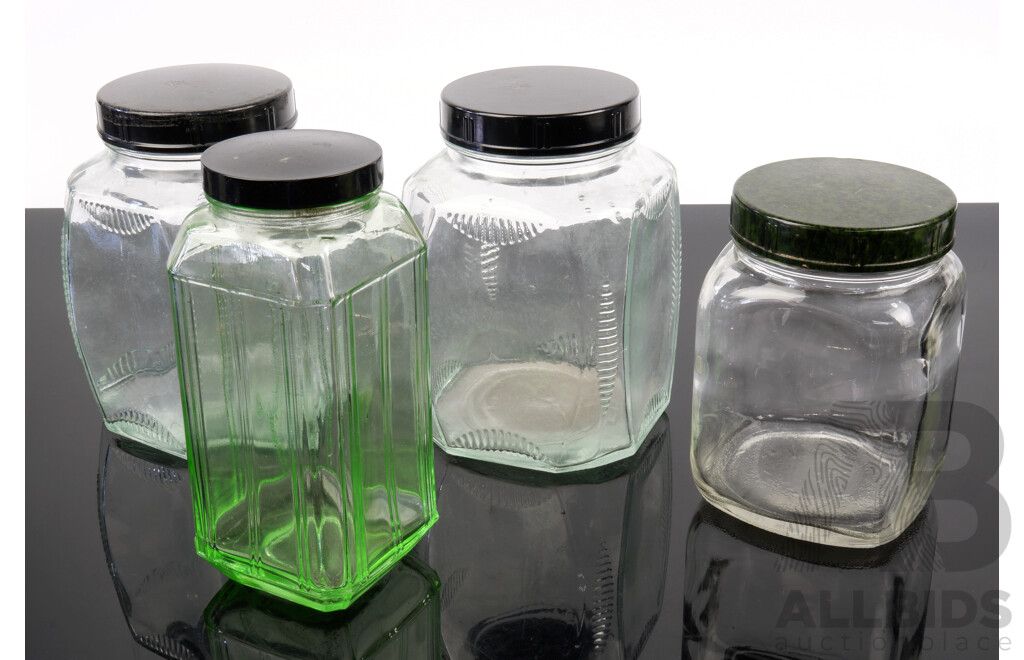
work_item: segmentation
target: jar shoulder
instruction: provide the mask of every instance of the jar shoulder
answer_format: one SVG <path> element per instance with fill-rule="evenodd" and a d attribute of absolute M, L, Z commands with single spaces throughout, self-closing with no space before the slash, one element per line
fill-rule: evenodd
<path fill-rule="evenodd" d="M 466 156 L 448 147 L 438 152 L 408 177 L 403 187 L 402 199 L 408 204 L 409 193 L 422 192 L 424 188 L 429 189 L 431 183 L 446 180 L 468 187 L 476 185 L 517 187 L 544 184 L 561 187 L 567 185 L 598 182 L 640 181 L 668 176 L 675 180 L 675 167 L 661 154 L 641 144 L 631 144 L 622 152 L 595 159 L 546 164 L 532 161 L 498 162 Z"/>
<path fill-rule="evenodd" d="M 776 266 L 758 258 L 740 254 L 741 250 L 730 241 L 723 249 L 707 273 L 699 296 L 699 309 L 704 313 L 743 313 L 743 309 L 753 309 L 764 303 L 786 306 L 824 309 L 847 316 L 869 318 L 877 314 L 891 315 L 892 305 L 908 308 L 921 325 L 926 323 L 929 317 L 941 309 L 962 305 L 966 296 L 966 274 L 958 257 L 951 251 L 937 261 L 924 267 L 889 273 L 853 274 L 812 272 L 802 273 L 796 269 Z"/>
<path fill-rule="evenodd" d="M 201 168 L 198 160 L 168 161 L 148 161 L 144 159 L 127 157 L 106 149 L 79 165 L 67 178 L 65 204 L 69 216 L 75 209 L 74 200 L 87 200 L 90 207 L 101 205 L 113 210 L 122 209 L 157 217 L 164 222 L 180 223 L 186 214 L 204 201 L 201 178 Z"/>
<path fill-rule="evenodd" d="M 669 204 L 678 208 L 678 187 L 675 170 L 669 161 L 656 152 L 641 145 L 633 144 L 621 154 L 608 158 L 551 165 L 532 165 L 516 163 L 497 163 L 470 158 L 446 149 L 431 158 L 405 181 L 402 198 L 418 225 L 428 232 L 432 217 L 439 212 L 457 214 L 481 214 L 518 220 L 539 225 L 606 219 L 625 220 L 641 209 L 650 217 L 650 206 Z"/>
<path fill-rule="evenodd" d="M 114 154 L 108 149 L 97 153 L 77 166 L 68 177 L 66 184 L 69 190 L 87 187 L 94 182 L 102 181 L 113 176 L 114 171 L 113 158 Z"/>
<path fill-rule="evenodd" d="M 174 274 L 192 280 L 217 283 L 229 288 L 243 289 L 289 300 L 322 302 L 409 261 L 425 250 L 425 242 L 402 203 L 393 195 L 382 193 L 377 203 L 362 213 L 339 213 L 317 218 L 263 218 L 258 220 L 242 215 L 233 216 L 206 203 L 188 215 L 171 251 L 168 267 Z"/>

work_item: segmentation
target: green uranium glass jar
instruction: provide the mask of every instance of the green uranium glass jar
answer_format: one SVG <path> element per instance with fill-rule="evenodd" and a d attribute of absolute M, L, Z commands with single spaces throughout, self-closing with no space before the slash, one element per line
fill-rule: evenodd
<path fill-rule="evenodd" d="M 428 390 L 426 243 L 399 199 L 380 190 L 383 177 L 381 147 L 369 139 L 344 132 L 303 130 L 245 136 L 221 142 L 202 156 L 204 190 L 210 202 L 190 213 L 170 253 L 169 268 L 196 529 L 196 552 L 236 581 L 322 611 L 346 608 L 406 554 L 436 520 Z"/>

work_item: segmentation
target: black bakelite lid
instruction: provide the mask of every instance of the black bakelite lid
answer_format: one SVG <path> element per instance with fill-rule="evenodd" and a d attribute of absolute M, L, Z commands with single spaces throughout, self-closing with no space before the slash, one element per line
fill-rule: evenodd
<path fill-rule="evenodd" d="M 375 141 L 355 134 L 334 131 L 305 129 L 256 133 L 223 141 L 209 148 L 201 158 L 204 191 L 212 199 L 235 206 L 269 210 L 307 209 L 335 205 L 359 198 L 379 188 L 383 182 L 382 149 Z"/>
<path fill-rule="evenodd" d="M 192 64 L 153 69 L 124 76 L 104 85 L 97 94 L 97 127 L 102 139 L 112 145 L 138 151 L 166 153 L 199 153 L 217 142 L 243 134 L 293 127 L 297 116 L 291 80 L 279 72 L 256 66 L 233 64 Z"/>
<path fill-rule="evenodd" d="M 957 202 L 953 191 L 934 177 L 903 167 L 874 161 L 832 158 L 806 158 L 773 163 L 753 169 L 740 177 L 735 184 L 731 204 L 731 233 L 738 245 L 769 259 L 800 267 L 831 271 L 864 272 L 909 268 L 937 260 L 952 248 Z"/>
<path fill-rule="evenodd" d="M 501 69 L 478 73 L 456 80 L 445 87 L 441 95 L 441 130 L 445 140 L 462 148 L 487 153 L 521 156 L 553 156 L 587 152 L 607 148 L 630 139 L 638 133 L 640 125 L 639 89 L 633 81 L 620 75 L 595 69 L 559 66 L 534 66 Z"/>

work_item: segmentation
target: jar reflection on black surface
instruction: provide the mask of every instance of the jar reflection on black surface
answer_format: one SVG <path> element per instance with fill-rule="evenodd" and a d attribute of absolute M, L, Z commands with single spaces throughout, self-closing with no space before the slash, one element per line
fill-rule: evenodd
<path fill-rule="evenodd" d="M 683 658 L 693 660 L 721 660 L 911 659 L 920 655 L 935 557 L 936 519 L 931 501 L 903 535 L 886 545 L 871 549 L 845 549 L 814 544 L 772 534 L 737 520 L 704 503 L 692 521 L 687 536 Z"/>
<path fill-rule="evenodd" d="M 635 456 L 594 470 L 556 475 L 449 457 L 439 450 L 435 453 L 440 521 L 417 549 L 441 575 L 441 625 L 446 651 L 453 660 L 468 658 L 638 658 L 660 614 L 667 565 L 672 493 L 671 458 L 668 418 L 662 415 Z"/>
<path fill-rule="evenodd" d="M 233 582 L 228 582 L 208 606 L 204 616 L 210 658 L 313 659 L 351 660 L 365 658 L 380 660 L 433 659 L 441 657 L 439 582 L 436 574 L 418 558 L 408 555 L 347 610 L 324 613 L 283 600 Z"/>
<path fill-rule="evenodd" d="M 194 533 L 188 470 L 185 460 L 135 442 L 114 436 L 104 428 L 101 433 L 97 485 L 99 525 L 106 559 L 116 593 L 133 639 L 143 647 L 164 657 L 185 660 L 204 658 L 201 630 L 203 607 L 227 579 L 197 556 L 193 544 Z"/>

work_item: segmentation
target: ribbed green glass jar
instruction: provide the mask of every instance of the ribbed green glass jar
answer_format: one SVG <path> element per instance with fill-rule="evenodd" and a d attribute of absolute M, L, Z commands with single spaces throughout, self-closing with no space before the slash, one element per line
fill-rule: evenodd
<path fill-rule="evenodd" d="M 169 265 L 196 528 L 196 551 L 236 581 L 323 611 L 346 608 L 412 548 L 436 519 L 428 392 L 426 260 L 424 241 L 401 202 L 379 189 L 383 178 L 379 145 L 363 137 L 327 131 L 290 131 L 228 140 L 203 155 L 204 188 L 210 201 L 187 218 L 170 255 Z"/>

